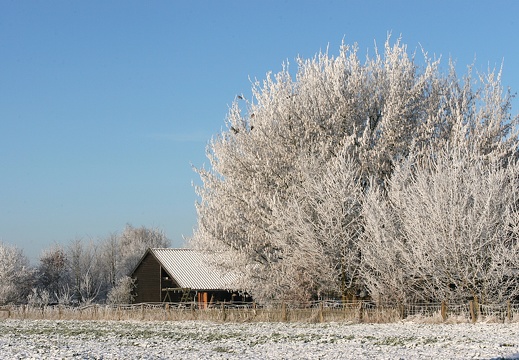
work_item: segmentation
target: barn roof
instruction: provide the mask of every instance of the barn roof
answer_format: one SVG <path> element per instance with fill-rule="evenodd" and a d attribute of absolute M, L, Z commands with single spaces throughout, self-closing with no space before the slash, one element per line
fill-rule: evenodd
<path fill-rule="evenodd" d="M 163 268 L 175 281 L 179 287 L 201 290 L 224 290 L 237 289 L 237 283 L 238 277 L 232 273 L 224 273 L 210 264 L 218 255 L 214 253 L 207 253 L 189 249 L 159 248 L 152 248 L 147 251 L 151 252 L 160 263 Z"/>

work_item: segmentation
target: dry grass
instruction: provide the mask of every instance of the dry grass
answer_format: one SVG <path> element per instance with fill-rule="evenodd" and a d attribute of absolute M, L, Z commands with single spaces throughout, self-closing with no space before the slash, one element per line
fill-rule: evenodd
<path fill-rule="evenodd" d="M 472 321 L 468 305 L 448 306 L 446 320 L 442 317 L 440 304 L 423 304 L 374 306 L 374 304 L 360 302 L 344 303 L 330 303 L 322 302 L 298 307 L 279 304 L 275 306 L 263 307 L 252 305 L 221 304 L 208 308 L 199 308 L 194 304 L 190 303 L 178 304 L 166 304 L 162 303 L 150 304 L 118 305 L 92 305 L 80 307 L 51 306 L 41 307 L 32 307 L 25 305 L 0 308 L 0 319 L 12 318 L 17 319 L 81 320 L 126 320 L 171 321 L 194 320 L 224 322 L 337 322 L 360 323 L 388 323 L 402 321 L 409 321 L 423 323 L 464 323 Z M 481 305 L 478 314 L 477 322 L 519 322 L 519 306 L 487 306 Z"/>

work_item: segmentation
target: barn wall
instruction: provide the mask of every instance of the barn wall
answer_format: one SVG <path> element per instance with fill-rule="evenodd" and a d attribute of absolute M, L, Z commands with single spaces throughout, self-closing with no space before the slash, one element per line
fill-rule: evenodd
<path fill-rule="evenodd" d="M 161 286 L 160 282 L 161 272 L 161 267 L 159 263 L 151 253 L 148 253 L 134 272 L 132 276 L 136 281 L 137 286 L 135 292 L 136 296 L 133 303 L 150 302 L 161 302 Z"/>

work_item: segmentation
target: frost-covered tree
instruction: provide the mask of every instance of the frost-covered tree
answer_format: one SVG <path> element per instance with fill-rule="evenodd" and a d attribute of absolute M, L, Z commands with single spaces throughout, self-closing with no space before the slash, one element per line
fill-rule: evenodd
<path fill-rule="evenodd" d="M 60 300 L 63 296 L 64 289 L 68 289 L 70 282 L 70 275 L 67 255 L 64 249 L 59 246 L 54 246 L 49 249 L 44 250 L 40 258 L 40 263 L 37 270 L 38 272 L 37 287 L 42 291 L 46 291 L 49 297 L 49 302 L 60 302 Z M 33 292 L 33 298 L 35 295 Z"/>
<path fill-rule="evenodd" d="M 128 276 L 125 276 L 118 280 L 117 284 L 109 292 L 107 298 L 107 303 L 114 304 L 130 304 L 134 300 L 135 296 L 133 291 L 134 291 L 136 284 L 134 279 Z"/>
<path fill-rule="evenodd" d="M 275 208 L 274 211 L 282 211 L 274 216 L 280 220 L 277 230 L 273 238 L 277 247 L 283 249 L 281 253 L 282 261 L 278 262 L 285 276 L 280 279 L 276 271 L 270 274 L 273 283 L 278 283 L 278 288 L 274 292 L 282 294 L 284 299 L 305 300 L 320 297 L 354 296 L 360 289 L 358 284 L 359 252 L 357 241 L 361 231 L 360 216 L 362 198 L 361 187 L 358 182 L 359 172 L 355 164 L 342 150 L 336 157 L 332 158 L 325 164 L 319 163 L 308 164 L 308 169 L 304 174 L 301 192 L 292 195 L 288 200 L 286 206 Z M 266 291 L 273 291 L 270 286 Z M 265 298 L 269 294 L 263 294 Z"/>
<path fill-rule="evenodd" d="M 105 284 L 103 280 L 101 263 L 98 244 L 91 240 L 87 242 L 80 238 L 72 241 L 69 245 L 67 253 L 69 269 L 71 278 L 71 284 L 70 288 L 73 293 L 74 300 L 83 303 L 90 303 L 98 299 L 99 294 L 104 288 Z"/>
<path fill-rule="evenodd" d="M 119 239 L 116 233 L 113 233 L 101 240 L 100 245 L 100 259 L 104 280 L 109 287 L 114 287 L 116 283 L 120 276 L 119 271 L 120 258 L 119 253 Z"/>
<path fill-rule="evenodd" d="M 360 283 L 358 276 L 362 251 L 359 247 L 359 235 L 363 230 L 362 194 L 374 187 L 383 197 L 389 190 L 391 177 L 396 167 L 411 155 L 419 160 L 450 144 L 459 148 L 470 147 L 476 149 L 483 157 L 498 158 L 505 162 L 516 153 L 517 118 L 510 117 L 510 93 L 503 94 L 499 72 L 473 78 L 471 70 L 464 80 L 458 79 L 451 62 L 447 74 L 440 72 L 439 60 L 430 59 L 425 52 L 420 65 L 399 40 L 392 45 L 388 38 L 382 54 L 377 51 L 362 63 L 357 54 L 357 47 L 343 45 L 337 57 L 321 54 L 312 59 L 297 59 L 297 72 L 293 77 L 287 64 L 279 73 L 253 83 L 251 99 L 237 98 L 229 110 L 224 131 L 212 139 L 206 151 L 211 167 L 196 169 L 203 183 L 195 189 L 201 200 L 197 204 L 198 226 L 190 244 L 196 248 L 221 252 L 227 255 L 219 265 L 242 274 L 243 287 L 260 299 L 312 299 L 336 292 L 345 295 L 356 292 Z"/>
<path fill-rule="evenodd" d="M 0 242 L 0 304 L 17 303 L 24 303 L 33 285 L 33 280 L 34 270 L 29 266 L 29 262 L 27 258 L 19 248 Z"/>
<path fill-rule="evenodd" d="M 47 306 L 50 302 L 51 297 L 48 291 L 44 289 L 45 290 L 40 290 L 37 288 L 33 288 L 31 292 L 27 297 L 27 304 L 31 306 L 38 307 L 43 307 Z"/>
<path fill-rule="evenodd" d="M 464 148 L 448 147 L 417 163 L 410 159 L 397 168 L 391 179 L 387 197 L 375 191 L 369 195 L 364 207 L 365 225 L 361 244 L 364 266 L 361 272 L 369 289 L 376 299 L 380 297 L 386 301 L 404 302 L 417 300 L 436 301 L 448 300 L 460 302 L 476 296 L 483 302 L 497 303 L 514 298 L 519 295 L 519 280 L 516 275 L 519 264 L 519 244 L 518 240 L 519 216 L 519 168 L 514 160 L 504 167 L 498 156 L 492 159 Z"/>

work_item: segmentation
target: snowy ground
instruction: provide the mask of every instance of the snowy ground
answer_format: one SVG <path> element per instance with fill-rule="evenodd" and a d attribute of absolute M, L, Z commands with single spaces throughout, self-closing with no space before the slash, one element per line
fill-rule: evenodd
<path fill-rule="evenodd" d="M 421 324 L 408 322 L 387 324 L 355 324 L 333 323 L 316 324 L 300 323 L 217 323 L 192 321 L 178 322 L 153 322 L 6 320 L 0 322 L 0 359 L 235 359 L 470 359 L 519 359 L 519 324 Z"/>

